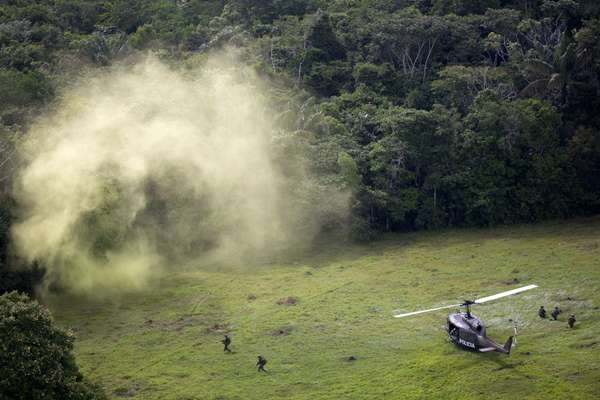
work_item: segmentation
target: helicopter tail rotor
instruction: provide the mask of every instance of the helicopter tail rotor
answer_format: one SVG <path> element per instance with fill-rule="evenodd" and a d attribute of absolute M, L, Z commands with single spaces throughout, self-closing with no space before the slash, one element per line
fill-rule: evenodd
<path fill-rule="evenodd" d="M 510 353 L 513 343 L 513 336 L 510 336 L 504 345 L 503 348 L 506 352 L 507 354 L 511 354 Z"/>

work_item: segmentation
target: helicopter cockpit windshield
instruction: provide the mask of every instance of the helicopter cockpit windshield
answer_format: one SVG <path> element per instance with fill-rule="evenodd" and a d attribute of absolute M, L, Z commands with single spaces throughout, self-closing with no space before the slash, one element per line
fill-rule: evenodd
<path fill-rule="evenodd" d="M 450 336 L 456 340 L 457 340 L 459 335 L 459 331 L 458 327 L 453 324 L 449 321 L 448 322 L 448 332 Z"/>

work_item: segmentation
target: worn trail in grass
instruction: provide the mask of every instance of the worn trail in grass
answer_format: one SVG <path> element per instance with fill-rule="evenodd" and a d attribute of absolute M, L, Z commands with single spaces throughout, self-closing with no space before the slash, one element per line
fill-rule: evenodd
<path fill-rule="evenodd" d="M 325 248 L 293 264 L 211 270 L 197 267 L 165 277 L 158 286 L 146 292 L 95 302 L 63 297 L 47 299 L 60 325 L 71 328 L 77 333 L 76 357 L 86 375 L 102 384 L 113 398 L 162 399 L 255 399 L 262 398 L 313 399 L 397 399 L 446 398 L 593 399 L 600 393 L 600 218 L 486 230 L 462 230 L 389 236 L 370 245 L 340 245 Z M 539 289 L 473 309 L 488 323 L 488 335 L 502 343 L 512 331 L 511 319 L 517 320 L 520 330 L 517 346 L 509 357 L 498 354 L 480 354 L 461 351 L 449 343 L 442 328 L 447 314 L 443 311 L 401 320 L 392 318 L 394 311 L 408 311 L 492 294 L 530 283 L 541 285 Z M 557 322 L 538 319 L 536 311 L 541 304 L 550 309 L 558 304 L 564 311 Z M 267 357 L 269 374 L 257 374 L 254 365 L 258 353 Z M 224 354 L 220 341 L 224 332 L 232 334 L 232 354 Z M 579 321 L 575 330 L 567 328 L 566 317 L 575 312 Z"/>

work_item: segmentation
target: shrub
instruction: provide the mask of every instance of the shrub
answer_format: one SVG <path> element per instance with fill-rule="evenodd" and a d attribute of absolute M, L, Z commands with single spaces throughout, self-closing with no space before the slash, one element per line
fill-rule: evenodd
<path fill-rule="evenodd" d="M 106 399 L 99 388 L 86 382 L 79 371 L 72 353 L 74 337 L 69 331 L 65 331 L 55 326 L 49 311 L 34 301 L 30 301 L 27 296 L 16 292 L 11 292 L 0 296 L 0 399 L 29 400 L 46 399 L 85 400 Z"/>

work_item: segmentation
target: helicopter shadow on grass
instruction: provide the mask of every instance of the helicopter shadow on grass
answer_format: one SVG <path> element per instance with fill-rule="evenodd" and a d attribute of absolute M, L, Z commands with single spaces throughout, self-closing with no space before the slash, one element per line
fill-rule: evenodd
<path fill-rule="evenodd" d="M 527 376 L 523 372 L 516 368 L 525 364 L 523 360 L 516 360 L 510 359 L 505 355 L 498 353 L 494 353 L 492 354 L 480 354 L 481 356 L 485 356 L 488 360 L 492 362 L 498 366 L 497 368 L 491 369 L 491 372 L 498 372 L 504 370 L 509 370 L 513 373 L 520 376 L 525 377 Z"/>
<path fill-rule="evenodd" d="M 456 367 L 465 369 L 474 363 L 485 362 L 487 367 L 491 363 L 495 364 L 496 368 L 490 368 L 488 372 L 492 373 L 499 372 L 504 370 L 508 370 L 517 377 L 528 378 L 526 374 L 517 368 L 525 364 L 524 361 L 508 360 L 504 354 L 496 353 L 478 353 L 469 351 L 468 353 L 473 357 L 465 360 L 462 366 L 455 365 Z M 456 347 L 456 351 L 464 351 L 457 347 Z M 451 354 L 447 353 L 444 355 L 448 356 Z"/>

